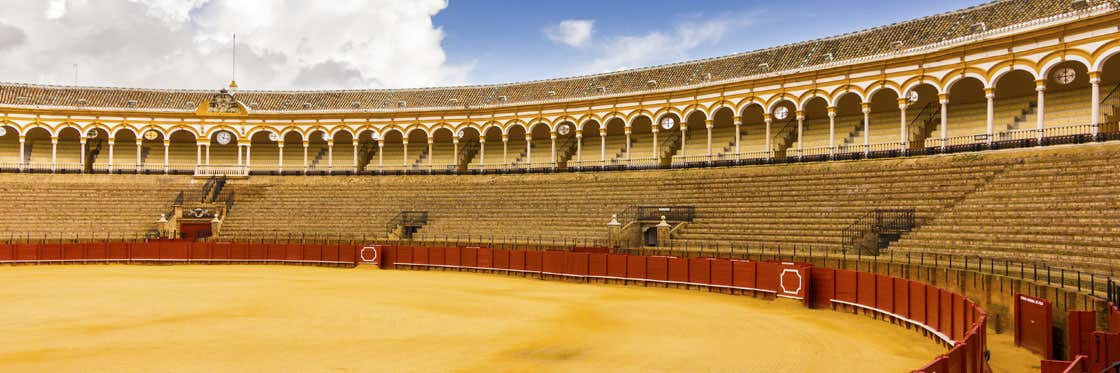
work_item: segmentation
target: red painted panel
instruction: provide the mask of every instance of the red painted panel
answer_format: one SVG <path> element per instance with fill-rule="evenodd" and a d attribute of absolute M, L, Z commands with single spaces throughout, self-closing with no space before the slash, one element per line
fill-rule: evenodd
<path fill-rule="evenodd" d="M 428 248 L 422 247 L 412 247 L 412 263 L 416 264 L 423 265 L 429 264 L 429 252 Z"/>
<path fill-rule="evenodd" d="M 464 267 L 478 267 L 477 262 L 477 247 L 465 247 L 460 249 L 461 262 L 460 265 Z"/>
<path fill-rule="evenodd" d="M 494 268 L 493 263 L 493 250 L 489 248 L 478 248 L 476 251 L 476 267 L 483 268 Z"/>
<path fill-rule="evenodd" d="M 1046 359 L 1051 359 L 1053 355 L 1052 314 L 1052 306 L 1050 301 L 1017 293 L 1014 304 L 1014 338 L 1016 345 L 1024 347 Z"/>
<path fill-rule="evenodd" d="M 268 259 L 268 249 L 267 245 L 253 244 L 244 244 L 245 251 L 247 255 L 247 259 L 252 260 L 264 260 Z"/>
<path fill-rule="evenodd" d="M 894 277 L 883 275 L 877 275 L 875 280 L 876 284 L 876 298 L 875 307 L 884 311 L 894 313 Z"/>
<path fill-rule="evenodd" d="M 462 265 L 462 255 L 460 247 L 443 247 L 444 255 L 444 265 L 455 267 L 458 267 Z"/>
<path fill-rule="evenodd" d="M 1091 348 L 1093 343 L 1093 333 L 1096 327 L 1096 313 L 1093 311 L 1069 311 L 1067 322 L 1067 336 L 1068 356 L 1089 355 L 1093 349 Z"/>
<path fill-rule="evenodd" d="M 1103 370 L 1114 361 L 1120 361 L 1120 333 L 1102 332 L 1098 331 L 1093 333 L 1094 345 L 1089 357 L 1090 372 L 1098 372 Z"/>
<path fill-rule="evenodd" d="M 1109 312 L 1108 320 L 1109 332 L 1120 333 L 1120 309 L 1115 305 L 1111 305 Z"/>
<path fill-rule="evenodd" d="M 410 246 L 381 246 L 382 254 L 387 256 L 392 255 L 392 263 L 415 263 L 414 259 L 414 252 L 418 249 Z M 393 254 L 387 254 L 387 252 L 393 252 Z"/>
<path fill-rule="evenodd" d="M 910 313 L 909 300 L 909 286 L 907 280 L 899 278 L 892 278 L 892 296 L 894 301 L 893 308 L 894 313 L 908 318 Z"/>
<path fill-rule="evenodd" d="M 565 256 L 565 264 L 564 273 L 579 276 L 587 276 L 589 272 L 589 253 L 573 252 L 567 252 Z"/>
<path fill-rule="evenodd" d="M 1079 373 L 1084 372 L 1087 367 L 1086 363 L 1087 359 L 1086 356 L 1077 356 L 1074 360 L 1070 361 L 1050 360 L 1041 360 L 1041 373 L 1065 373 L 1072 372 Z"/>
<path fill-rule="evenodd" d="M 913 373 L 940 373 L 947 372 L 948 356 L 944 355 L 941 355 L 928 364 L 926 366 L 914 371 Z"/>
<path fill-rule="evenodd" d="M 38 260 L 39 258 L 38 253 L 39 249 L 38 245 L 34 244 L 14 244 L 14 260 L 26 261 L 31 260 Z"/>
<path fill-rule="evenodd" d="M 525 266 L 527 271 L 537 272 L 541 272 L 543 268 L 543 252 L 539 251 L 525 251 Z"/>
<path fill-rule="evenodd" d="M 674 258 L 667 258 L 667 275 L 666 279 L 673 282 L 686 283 L 689 281 L 689 263 L 688 259 L 684 258 L 672 257 Z"/>
<path fill-rule="evenodd" d="M 189 250 L 191 242 L 187 241 L 171 241 L 162 246 L 158 254 L 160 259 L 176 260 L 189 258 Z"/>
<path fill-rule="evenodd" d="M 514 250 L 509 252 L 509 269 L 513 270 L 522 271 L 527 270 L 526 261 L 526 252 L 521 250 Z"/>
<path fill-rule="evenodd" d="M 89 243 L 83 244 L 84 248 L 84 257 L 87 259 L 108 259 L 108 247 L 107 243 L 102 242 L 100 243 Z"/>
<path fill-rule="evenodd" d="M 501 269 L 510 269 L 510 254 L 509 250 L 503 249 L 492 249 L 492 268 Z"/>
<path fill-rule="evenodd" d="M 647 276 L 647 258 L 644 256 L 628 256 L 627 271 L 627 275 L 626 277 L 634 279 L 645 279 Z"/>
<path fill-rule="evenodd" d="M 926 312 L 927 308 L 926 302 L 928 298 L 926 296 L 926 285 L 915 281 L 908 281 L 909 287 L 909 310 L 910 308 L 909 318 L 921 324 L 927 324 Z"/>
<path fill-rule="evenodd" d="M 62 255 L 61 259 L 66 260 L 85 260 L 84 252 L 82 244 L 74 243 L 66 243 L 60 245 Z"/>
<path fill-rule="evenodd" d="M 940 292 L 940 310 L 938 330 L 948 336 L 953 337 L 953 302 L 952 293 L 947 290 L 942 289 Z"/>
<path fill-rule="evenodd" d="M 696 284 L 711 284 L 711 264 L 713 260 L 709 258 L 694 258 L 689 259 L 688 276 L 688 282 Z"/>
<path fill-rule="evenodd" d="M 777 262 L 777 269 L 778 289 L 779 295 L 801 299 L 806 307 L 810 307 L 808 294 L 811 281 L 811 271 L 812 265 L 803 263 L 785 262 Z"/>
<path fill-rule="evenodd" d="M 545 251 L 543 254 L 543 264 L 542 271 L 551 274 L 560 274 L 565 273 L 564 269 L 565 265 L 566 253 L 559 251 Z"/>
<path fill-rule="evenodd" d="M 965 365 L 966 361 L 965 354 L 965 348 L 966 344 L 961 343 L 953 347 L 948 354 L 947 365 L 945 369 L 946 372 L 965 372 Z"/>
<path fill-rule="evenodd" d="M 603 277 L 608 275 L 607 266 L 608 268 L 608 254 L 604 253 L 591 253 L 588 257 L 588 276 Z"/>
<path fill-rule="evenodd" d="M 857 302 L 862 305 L 870 307 L 876 307 L 876 274 L 864 272 L 859 272 L 857 278 Z"/>
<path fill-rule="evenodd" d="M 356 255 L 358 249 L 347 250 L 344 248 L 334 249 L 328 248 L 322 248 L 321 260 L 325 261 L 334 262 L 349 262 L 352 255 Z"/>
<path fill-rule="evenodd" d="M 668 280 L 668 257 L 660 256 L 655 256 L 653 257 L 645 257 L 646 263 L 645 273 L 647 279 L 663 281 Z"/>
<path fill-rule="evenodd" d="M 965 312 L 967 304 L 964 298 L 957 294 L 952 292 L 952 327 L 953 331 L 952 338 L 957 339 L 963 339 L 971 325 L 966 324 Z"/>
<path fill-rule="evenodd" d="M 424 248 L 418 249 L 426 249 L 428 252 L 429 263 L 433 265 L 443 265 L 446 263 L 445 256 L 445 250 L 441 247 L 428 247 Z"/>
<path fill-rule="evenodd" d="M 776 293 L 780 291 L 779 282 L 780 271 L 778 263 L 772 262 L 756 262 L 756 287 L 760 289 L 773 291 Z"/>
<path fill-rule="evenodd" d="M 858 273 L 851 270 L 836 270 L 835 291 L 835 298 L 842 301 L 852 303 L 858 303 L 858 288 L 857 283 Z"/>
<path fill-rule="evenodd" d="M 732 260 L 732 276 L 733 286 L 741 288 L 757 289 L 757 262 L 742 260 Z"/>
<path fill-rule="evenodd" d="M 290 261 L 301 261 L 303 258 L 304 247 L 313 247 L 322 246 L 317 244 L 313 244 L 297 245 L 290 244 L 284 246 L 283 260 Z"/>
<path fill-rule="evenodd" d="M 936 330 L 940 331 L 940 317 L 941 313 L 940 294 L 941 290 L 927 284 L 926 289 L 926 324 Z"/>
<path fill-rule="evenodd" d="M 725 286 L 732 286 L 733 284 L 732 272 L 733 274 L 732 263 L 729 259 L 714 259 L 709 262 L 710 274 L 710 283 L 714 285 Z"/>
<path fill-rule="evenodd" d="M 228 243 L 214 243 L 211 248 L 210 255 L 211 259 L 220 260 L 230 260 L 230 251 L 234 244 Z"/>
<path fill-rule="evenodd" d="M 107 258 L 120 260 L 124 260 L 130 258 L 130 253 L 129 244 L 124 242 L 112 242 L 107 245 Z"/>
<path fill-rule="evenodd" d="M 630 256 L 622 254 L 608 254 L 607 261 L 607 270 L 608 276 L 615 278 L 627 278 L 627 267 Z"/>
<path fill-rule="evenodd" d="M 210 259 L 211 255 L 211 249 L 212 243 L 202 242 L 194 242 L 189 245 L 189 258 L 193 260 L 206 260 Z"/>
<path fill-rule="evenodd" d="M 812 277 L 810 291 L 810 304 L 812 308 L 831 308 L 832 304 L 831 300 L 835 298 L 835 284 L 836 270 L 830 268 L 814 267 L 811 269 Z"/>
<path fill-rule="evenodd" d="M 0 244 L 0 261 L 7 261 L 14 260 L 15 256 L 15 246 L 8 244 Z"/>
<path fill-rule="evenodd" d="M 330 246 L 318 245 L 305 245 L 303 252 L 303 260 L 308 261 L 322 261 L 324 256 L 324 252 L 332 251 L 337 253 L 337 250 Z M 380 250 L 384 251 L 384 246 L 381 246 Z"/>

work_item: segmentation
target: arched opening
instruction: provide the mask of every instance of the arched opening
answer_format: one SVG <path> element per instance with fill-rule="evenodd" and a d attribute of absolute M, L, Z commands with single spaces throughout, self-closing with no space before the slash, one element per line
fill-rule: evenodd
<path fill-rule="evenodd" d="M 670 131 L 678 130 L 680 125 L 679 119 L 674 122 L 674 127 L 663 131 L 660 130 L 660 124 L 656 137 L 653 131 L 653 123 L 651 119 L 645 116 L 639 116 L 631 120 L 630 127 L 631 131 L 630 140 L 630 148 L 625 159 L 630 167 L 646 168 L 658 166 L 656 159 L 657 159 L 665 138 L 662 134 L 666 134 Z"/>
<path fill-rule="evenodd" d="M 692 162 L 707 161 L 708 150 L 707 145 L 707 116 L 702 112 L 697 110 L 690 113 L 685 117 L 684 124 L 679 126 L 680 133 L 685 135 L 678 140 L 679 145 L 679 149 L 674 156 L 675 163 L 685 163 Z M 674 137 L 678 137 L 677 132 L 670 129 L 659 128 L 665 136 L 667 141 L 671 141 Z M 658 126 L 667 126 L 663 118 L 658 124 Z M 672 118 L 676 121 L 671 115 L 664 118 Z"/>
<path fill-rule="evenodd" d="M 502 131 L 500 127 L 496 125 L 492 125 L 484 130 L 483 142 L 480 142 L 479 161 L 476 167 L 484 169 L 490 168 L 494 165 L 504 163 L 503 158 L 503 152 Z"/>
<path fill-rule="evenodd" d="M 1023 140 L 1033 138 L 1035 134 L 1034 130 L 1037 124 L 1037 116 L 1036 83 L 1032 74 L 1022 70 L 1014 70 L 999 77 L 994 86 L 994 97 L 995 109 L 993 119 L 993 129 L 994 141 Z"/>
<path fill-rule="evenodd" d="M 28 168 L 35 170 L 50 170 L 51 166 L 51 134 L 45 127 L 34 127 L 29 129 L 25 136 L 24 158 Z"/>
<path fill-rule="evenodd" d="M 204 162 L 206 165 L 217 166 L 227 166 L 240 165 L 239 150 L 240 139 L 232 130 L 222 129 L 211 133 L 209 140 L 209 146 L 207 147 Z"/>
<path fill-rule="evenodd" d="M 519 162 L 533 168 L 542 168 L 551 167 L 554 156 L 552 152 L 552 148 L 551 131 L 548 125 L 544 123 L 537 123 L 531 126 L 530 133 L 530 145 L 521 155 L 517 162 Z"/>
<path fill-rule="evenodd" d="M 869 109 L 866 141 L 870 146 L 869 152 L 873 155 L 881 154 L 885 155 L 896 154 L 902 150 L 903 136 L 898 94 L 892 89 L 884 89 L 876 90 L 870 97 L 868 108 Z"/>
<path fill-rule="evenodd" d="M 470 164 L 474 163 L 479 154 L 481 148 L 480 143 L 481 134 L 477 128 L 469 126 L 464 126 L 457 131 L 456 135 L 459 139 L 458 147 L 454 162 L 455 169 L 461 172 L 470 168 Z"/>
<path fill-rule="evenodd" d="M 108 140 L 111 136 L 104 128 L 96 127 L 86 131 L 86 147 L 85 149 L 86 155 L 85 163 L 83 167 L 86 173 L 106 173 L 109 169 L 109 149 Z M 115 165 L 114 169 L 120 168 Z"/>
<path fill-rule="evenodd" d="M 769 149 L 766 148 L 768 144 L 766 135 L 765 110 L 762 105 L 756 103 L 747 105 L 743 110 L 741 117 L 742 124 L 740 130 L 740 142 L 736 154 L 737 160 L 750 159 L 764 159 L 769 158 Z"/>
<path fill-rule="evenodd" d="M 828 105 L 827 101 L 824 97 L 816 96 L 805 102 L 802 112 L 804 119 L 797 144 L 797 150 L 788 154 L 794 154 L 811 158 L 827 157 L 830 152 L 830 124 L 828 114 Z"/>
<path fill-rule="evenodd" d="M 627 142 L 625 119 L 616 117 L 606 120 L 606 132 L 604 149 L 605 149 L 604 165 L 608 166 L 612 165 L 616 166 L 625 164 L 627 152 L 630 148 Z"/>
<path fill-rule="evenodd" d="M 453 134 L 451 129 L 446 127 L 441 127 L 434 130 L 432 136 L 434 141 L 431 145 L 431 152 L 421 159 L 423 167 L 427 167 L 430 162 L 434 170 L 441 170 L 445 171 L 450 170 L 455 167 L 457 155 L 455 154 L 456 148 L 454 141 L 455 134 Z"/>
<path fill-rule="evenodd" d="M 797 144 L 798 138 L 797 108 L 793 102 L 788 100 L 781 100 L 772 107 L 769 114 L 771 119 L 770 130 L 771 137 L 764 140 L 769 146 L 768 151 L 772 151 L 777 158 L 785 158 L 787 149 Z"/>
<path fill-rule="evenodd" d="M 518 165 L 518 161 L 523 155 L 527 146 L 526 135 L 526 128 L 519 124 L 513 124 L 508 127 L 506 135 L 507 141 L 504 145 L 502 159 L 502 163 L 508 165 L 507 167 L 514 167 Z"/>
<path fill-rule="evenodd" d="M 303 136 L 299 131 L 292 130 L 283 134 L 281 142 L 284 145 L 280 152 L 282 156 L 278 160 L 277 168 L 280 169 L 282 174 L 293 174 L 300 173 L 304 170 L 303 157 Z"/>
<path fill-rule="evenodd" d="M 948 146 L 970 145 L 977 142 L 985 142 L 983 135 L 987 133 L 987 108 L 983 82 L 978 79 L 971 77 L 964 77 L 949 87 L 948 95 L 949 101 L 947 108 L 948 127 L 946 137 Z"/>
<path fill-rule="evenodd" d="M 728 107 L 723 107 L 716 110 L 712 115 L 711 144 L 711 156 L 715 159 L 728 159 L 727 155 L 734 151 L 735 137 L 734 109 Z"/>
<path fill-rule="evenodd" d="M 329 168 L 328 162 L 329 160 L 329 153 L 328 144 L 331 139 L 330 135 L 323 129 L 316 129 L 308 133 L 306 153 L 302 156 L 306 156 L 306 169 L 308 173 L 315 173 L 324 174 L 328 172 Z"/>
<path fill-rule="evenodd" d="M 270 130 L 260 130 L 250 135 L 250 143 L 249 154 L 246 154 L 246 161 L 250 167 L 250 172 L 268 174 L 280 172 L 279 167 L 280 149 L 279 145 L 280 135 Z"/>
<path fill-rule="evenodd" d="M 354 139 L 353 134 L 347 130 L 341 130 L 334 133 L 333 138 L 333 143 L 328 154 L 327 163 L 332 173 L 342 173 L 349 174 L 355 172 L 356 158 L 357 154 L 356 147 L 357 143 Z"/>
<path fill-rule="evenodd" d="M 643 232 L 643 245 L 647 247 L 654 247 L 658 246 L 658 242 L 657 227 L 645 227 L 645 230 Z"/>
<path fill-rule="evenodd" d="M 379 151 L 378 143 L 379 135 L 373 129 L 367 129 L 359 132 L 356 139 L 358 146 L 356 165 L 356 171 L 360 173 L 376 168 L 369 165 L 377 163 L 375 159 L 378 155 Z"/>
<path fill-rule="evenodd" d="M 1098 102 L 1100 110 L 1096 119 L 1101 126 L 1100 132 L 1111 138 L 1120 137 L 1116 134 L 1120 131 L 1117 124 L 1120 120 L 1120 54 L 1116 54 L 1107 58 L 1100 66 L 1099 78 L 1100 82 L 1098 86 Z M 1093 104 L 1090 96 L 1090 105 Z M 1090 117 L 1090 122 L 1094 119 Z"/>
<path fill-rule="evenodd" d="M 162 133 L 153 129 L 148 129 L 143 131 L 140 136 L 141 144 L 141 151 L 140 168 L 144 173 L 161 172 L 164 170 L 165 159 L 164 146 L 164 137 Z"/>
<path fill-rule="evenodd" d="M 114 136 L 114 145 L 112 148 L 113 167 L 114 172 L 126 173 L 138 171 L 143 157 L 143 150 L 137 134 L 130 129 L 123 129 L 116 132 Z M 76 149 L 73 154 L 81 154 Z"/>
<path fill-rule="evenodd" d="M 606 137 L 600 134 L 601 123 L 596 120 L 589 120 L 584 122 L 580 128 L 581 134 L 580 145 L 576 157 L 576 166 L 580 167 L 596 165 L 600 165 L 604 154 Z M 574 165 L 569 162 L 569 166 Z"/>
<path fill-rule="evenodd" d="M 835 149 L 834 154 L 841 158 L 850 158 L 864 155 L 869 147 L 865 145 L 865 141 L 870 141 L 870 138 L 865 138 L 864 123 L 862 100 L 856 93 L 848 92 L 839 96 L 834 104 L 835 116 L 835 127 L 833 141 Z"/>
<path fill-rule="evenodd" d="M 406 162 L 404 159 L 404 138 L 403 133 L 396 129 L 392 129 L 385 132 L 379 151 L 378 165 L 380 170 L 399 170 L 403 169 Z"/>
<path fill-rule="evenodd" d="M 80 139 L 81 135 L 80 130 L 75 127 L 65 127 L 60 130 L 58 134 L 58 143 L 55 156 L 55 170 L 58 172 L 81 172 L 84 168 L 81 162 L 82 154 Z M 135 168 L 134 161 L 131 166 Z"/>
<path fill-rule="evenodd" d="M 570 121 L 563 121 L 555 125 L 556 145 L 556 162 L 558 166 L 567 166 L 569 160 L 573 160 L 579 147 L 579 140 L 576 135 L 577 131 L 576 125 Z"/>
<path fill-rule="evenodd" d="M 21 159 L 19 151 L 19 132 L 17 128 L 8 124 L 0 123 L 0 170 L 7 171 L 18 170 L 20 167 Z"/>
<path fill-rule="evenodd" d="M 193 173 L 194 166 L 201 163 L 201 154 L 197 145 L 197 138 L 192 132 L 185 130 L 173 130 L 169 136 L 170 142 L 169 148 L 170 172 L 175 173 Z"/>
<path fill-rule="evenodd" d="M 1037 130 L 1039 121 L 1037 111 L 1041 111 L 1043 137 L 1060 136 L 1073 133 L 1082 134 L 1091 133 L 1093 102 L 1091 86 L 1087 66 L 1077 61 L 1067 61 L 1058 64 L 1049 69 L 1043 77 L 1045 86 L 1041 106 L 1035 98 L 1036 110 L 1035 116 L 1026 118 L 1025 124 Z M 1103 73 L 1102 78 L 1112 78 L 1111 83 L 1103 80 L 1101 102 L 1102 114 L 1107 112 L 1108 118 L 1116 118 L 1117 109 L 1120 105 L 1120 97 L 1114 89 L 1120 82 L 1120 78 Z M 1115 125 L 1111 125 L 1111 133 L 1116 131 Z M 1115 123 L 1115 119 L 1111 119 L 1105 122 Z"/>
<path fill-rule="evenodd" d="M 406 169 L 411 170 L 420 170 L 422 165 L 427 169 L 422 163 L 427 155 L 428 149 L 428 135 L 424 130 L 417 128 L 412 128 L 408 134 L 408 143 L 406 147 L 406 154 L 404 154 L 405 164 Z"/>
<path fill-rule="evenodd" d="M 910 149 L 923 149 L 927 147 L 940 147 L 940 136 L 937 132 L 941 118 L 941 107 L 938 95 L 938 89 L 929 83 L 921 83 L 909 89 L 904 95 L 907 99 L 907 130 L 910 137 Z"/>

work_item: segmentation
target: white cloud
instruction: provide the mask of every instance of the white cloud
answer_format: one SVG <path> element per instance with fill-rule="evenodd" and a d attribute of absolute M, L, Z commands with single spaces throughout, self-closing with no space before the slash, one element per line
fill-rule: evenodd
<path fill-rule="evenodd" d="M 578 20 L 571 19 L 564 20 L 556 24 L 545 27 L 543 31 L 546 37 L 550 40 L 573 47 L 584 47 L 591 43 L 594 24 L 594 20 Z"/>
<path fill-rule="evenodd" d="M 237 81 L 245 89 L 295 89 L 409 87 L 466 83 L 473 65 L 448 65 L 442 45 L 444 32 L 432 24 L 432 17 L 447 7 L 446 0 L 369 0 L 294 1 L 274 0 L 54 0 L 47 2 L 29 2 L 25 0 L 0 0 L 0 23 L 12 26 L 23 38 L 8 38 L 0 53 L 0 81 L 60 84 L 71 84 L 74 64 L 79 64 L 79 84 L 148 87 L 217 89 L 229 82 L 231 34 L 238 34 Z"/>
<path fill-rule="evenodd" d="M 742 21 L 734 22 L 728 19 L 721 18 L 699 22 L 689 22 L 677 24 L 671 31 L 655 31 L 636 36 L 631 35 L 614 37 L 606 40 L 596 46 L 599 56 L 593 59 L 584 69 L 583 73 L 599 73 L 680 61 L 689 58 L 689 52 L 698 47 L 717 43 L 732 28 L 740 25 Z"/>

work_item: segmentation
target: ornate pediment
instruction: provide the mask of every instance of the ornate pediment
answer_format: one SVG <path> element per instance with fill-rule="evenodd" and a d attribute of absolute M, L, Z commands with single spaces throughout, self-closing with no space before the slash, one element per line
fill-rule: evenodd
<path fill-rule="evenodd" d="M 207 101 L 200 104 L 196 111 L 197 115 L 210 116 L 247 116 L 249 112 L 247 107 L 239 102 L 234 95 L 228 90 L 224 88 L 215 94 Z"/>

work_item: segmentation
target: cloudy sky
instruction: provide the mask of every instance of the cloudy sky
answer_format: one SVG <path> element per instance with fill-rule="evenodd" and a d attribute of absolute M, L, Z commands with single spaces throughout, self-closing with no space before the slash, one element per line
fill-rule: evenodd
<path fill-rule="evenodd" d="M 0 0 L 0 81 L 48 84 L 214 89 L 227 84 L 231 76 L 232 35 L 237 34 L 236 78 L 242 89 L 314 89 L 419 87 L 521 81 L 603 72 L 716 56 L 828 36 L 974 5 L 980 0 L 942 0 L 926 2 L 851 0 L 762 1 L 744 0 L 574 0 L 560 1 L 480 0 L 245 0 Z"/>

